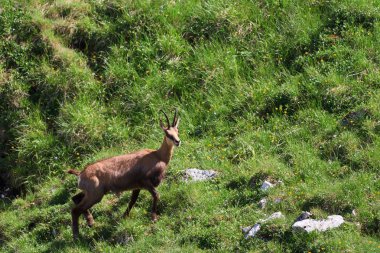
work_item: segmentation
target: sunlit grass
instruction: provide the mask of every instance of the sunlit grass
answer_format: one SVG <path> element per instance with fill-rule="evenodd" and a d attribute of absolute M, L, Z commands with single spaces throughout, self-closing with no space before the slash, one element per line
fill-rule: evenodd
<path fill-rule="evenodd" d="M 380 83 L 378 66 L 380 40 L 379 3 L 361 0 L 349 1 L 132 1 L 124 0 L 102 1 L 0 1 L 0 153 L 1 193 L 9 187 L 12 191 L 0 201 L 0 248 L 6 252 L 127 252 L 357 252 L 375 252 L 379 250 L 380 188 L 379 180 L 380 152 Z M 163 137 L 158 121 L 160 108 L 171 114 L 178 107 L 181 118 L 180 135 L 183 145 L 176 149 L 165 179 L 158 188 L 161 198 L 159 209 L 160 220 L 154 224 L 149 219 L 151 196 L 143 191 L 129 219 L 121 218 L 130 197 L 129 191 L 120 196 L 108 195 L 92 210 L 96 223 L 93 228 L 87 228 L 81 219 L 81 241 L 72 242 L 70 209 L 72 205 L 70 198 L 76 191 L 76 178 L 64 172 L 69 168 L 81 169 L 87 164 L 103 158 L 145 148 L 158 148 Z M 301 211 L 311 211 L 317 219 L 339 213 L 347 221 L 342 227 L 323 233 L 299 234 L 292 232 L 291 225 Z M 193 167 L 216 170 L 219 177 L 210 182 L 186 183 L 181 180 L 182 170 Z M 245 240 L 240 230 L 277 211 L 281 211 L 286 218 L 266 224 L 256 238 Z M 283 182 L 266 193 L 258 189 L 264 179 Z M 264 209 L 259 208 L 258 201 L 265 197 L 269 201 Z"/>

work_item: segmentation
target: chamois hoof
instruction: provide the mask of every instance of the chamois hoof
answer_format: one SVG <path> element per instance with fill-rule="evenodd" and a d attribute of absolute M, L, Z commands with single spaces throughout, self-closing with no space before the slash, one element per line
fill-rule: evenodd
<path fill-rule="evenodd" d="M 129 218 L 130 214 L 129 212 L 124 212 L 122 216 L 122 218 L 126 219 Z"/>
<path fill-rule="evenodd" d="M 90 228 L 94 226 L 94 221 L 93 220 L 91 221 L 87 221 L 88 228 L 89 226 Z"/>
<path fill-rule="evenodd" d="M 79 239 L 79 234 L 73 234 L 73 241 L 78 241 Z"/>
<path fill-rule="evenodd" d="M 85 217 L 86 222 L 88 226 L 88 227 L 92 227 L 94 224 L 94 220 L 93 216 L 89 213 L 88 213 L 84 215 Z"/>
<path fill-rule="evenodd" d="M 152 213 L 151 216 L 151 221 L 153 222 L 157 222 L 158 220 L 158 215 L 154 213 Z"/>

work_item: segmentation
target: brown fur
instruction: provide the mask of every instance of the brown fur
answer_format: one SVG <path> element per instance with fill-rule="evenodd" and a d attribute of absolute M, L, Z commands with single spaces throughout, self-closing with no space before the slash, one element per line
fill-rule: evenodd
<path fill-rule="evenodd" d="M 107 193 L 112 192 L 118 193 L 128 190 L 132 190 L 132 195 L 128 207 L 124 213 L 124 217 L 128 216 L 139 195 L 141 189 L 147 190 L 151 193 L 153 200 L 153 206 L 151 216 L 153 221 L 157 221 L 157 203 L 159 199 L 159 195 L 155 188 L 159 185 L 163 178 L 167 167 L 173 153 L 174 145 L 179 145 L 180 141 L 178 137 L 178 126 L 179 120 L 175 115 L 172 126 L 165 128 L 161 121 L 161 126 L 165 133 L 165 136 L 160 148 L 156 150 L 145 149 L 128 154 L 113 157 L 99 161 L 89 165 L 81 172 L 71 169 L 67 172 L 73 174 L 79 177 L 78 186 L 82 191 L 73 197 L 72 200 L 76 205 L 72 210 L 72 227 L 74 240 L 78 237 L 79 233 L 78 223 L 80 214 L 84 215 L 89 226 L 92 226 L 94 221 L 89 209 L 95 204 L 101 201 L 102 197 Z"/>

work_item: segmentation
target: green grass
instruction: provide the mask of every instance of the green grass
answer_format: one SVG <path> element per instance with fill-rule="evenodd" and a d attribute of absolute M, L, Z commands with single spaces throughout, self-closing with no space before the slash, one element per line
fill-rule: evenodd
<path fill-rule="evenodd" d="M 380 247 L 380 70 L 380 4 L 376 1 L 296 1 L 133 1 L 123 0 L 101 1 L 0 1 L 0 192 L 10 189 L 0 203 L 0 248 L 5 252 L 245 252 L 378 252 Z M 158 148 L 163 138 L 158 122 L 160 108 L 171 113 L 177 106 L 181 115 L 180 134 L 183 145 L 176 149 L 165 180 L 160 186 L 159 221 L 153 225 L 149 218 L 151 198 L 148 192 L 143 192 L 128 219 L 121 218 L 129 200 L 129 191 L 120 196 L 108 195 L 93 209 L 96 225 L 90 230 L 81 219 L 81 240 L 73 243 L 71 234 L 70 197 L 77 191 L 75 177 L 64 173 L 69 168 L 82 169 L 85 165 L 99 159 L 144 148 Z M 292 232 L 291 225 L 301 211 L 311 211 L 318 219 L 339 213 L 347 222 L 339 228 L 322 233 L 301 234 Z M 219 178 L 209 182 L 187 183 L 180 180 L 181 171 L 190 167 L 218 170 Z M 240 230 L 277 211 L 281 211 L 287 218 L 264 225 L 256 238 L 245 240 Z M 258 189 L 265 178 L 283 180 L 283 184 L 264 193 Z M 258 201 L 265 196 L 270 201 L 264 210 L 258 208 Z"/>

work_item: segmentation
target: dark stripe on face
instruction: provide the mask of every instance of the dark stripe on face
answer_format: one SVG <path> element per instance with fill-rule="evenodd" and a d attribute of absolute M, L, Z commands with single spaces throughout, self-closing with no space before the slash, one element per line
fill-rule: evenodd
<path fill-rule="evenodd" d="M 167 136 L 170 140 L 175 141 L 174 137 L 166 133 L 166 138 Z"/>

